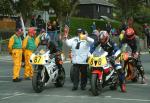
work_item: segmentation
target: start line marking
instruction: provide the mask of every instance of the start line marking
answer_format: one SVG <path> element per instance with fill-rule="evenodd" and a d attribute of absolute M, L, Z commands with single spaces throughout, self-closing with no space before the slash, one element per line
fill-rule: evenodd
<path fill-rule="evenodd" d="M 69 96 L 65 95 L 67 96 L 59 95 L 50 95 L 36 94 L 21 93 L 19 93 L 17 92 L 12 94 L 10 93 L 5 94 L 5 96 L 8 95 L 12 95 L 10 96 L 5 97 L 0 99 L 0 101 L 12 98 L 18 96 L 23 96 L 21 95 L 27 96 L 31 96 L 29 97 L 34 96 L 40 96 L 41 97 L 42 96 L 46 97 L 50 97 L 54 96 L 52 97 L 66 98 L 81 98 L 82 99 L 86 98 L 87 99 L 88 98 L 93 99 L 97 98 L 98 99 L 105 99 L 116 100 L 127 101 L 131 101 L 146 102 L 150 102 L 150 100 L 148 99 L 139 99 L 125 98 L 114 98 L 110 96 L 104 96 L 104 98 L 102 97 L 103 98 L 99 98 L 102 96 L 95 96 L 97 97 L 91 96 L 73 96 L 67 95 Z"/>

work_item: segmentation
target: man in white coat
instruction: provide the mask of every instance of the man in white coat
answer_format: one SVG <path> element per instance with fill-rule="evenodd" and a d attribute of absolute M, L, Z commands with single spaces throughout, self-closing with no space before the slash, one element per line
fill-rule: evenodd
<path fill-rule="evenodd" d="M 86 61 L 87 59 L 90 48 L 90 45 L 95 41 L 92 38 L 88 37 L 84 30 L 80 28 L 78 29 L 77 30 L 77 36 L 70 39 L 67 39 L 68 35 L 68 33 L 67 35 L 68 31 L 65 35 L 64 33 L 65 42 L 70 48 L 71 46 L 72 51 L 72 55 L 73 71 L 73 86 L 72 90 L 74 91 L 78 89 L 79 79 L 80 73 L 81 71 L 81 85 L 80 83 L 81 90 L 85 90 L 87 82 L 87 67 L 88 65 Z"/>

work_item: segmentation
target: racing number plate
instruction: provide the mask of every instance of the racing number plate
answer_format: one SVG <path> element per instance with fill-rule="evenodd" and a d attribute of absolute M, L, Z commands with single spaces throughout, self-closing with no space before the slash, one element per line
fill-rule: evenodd
<path fill-rule="evenodd" d="M 33 59 L 33 63 L 36 64 L 43 64 L 43 57 L 41 56 L 35 56 Z"/>

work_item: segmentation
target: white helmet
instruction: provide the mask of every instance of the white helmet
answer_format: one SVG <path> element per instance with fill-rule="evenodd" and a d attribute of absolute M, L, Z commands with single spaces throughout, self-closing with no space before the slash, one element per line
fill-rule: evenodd
<path fill-rule="evenodd" d="M 109 35 L 107 31 L 100 31 L 99 36 L 99 41 L 103 44 L 107 43 L 109 39 Z"/>

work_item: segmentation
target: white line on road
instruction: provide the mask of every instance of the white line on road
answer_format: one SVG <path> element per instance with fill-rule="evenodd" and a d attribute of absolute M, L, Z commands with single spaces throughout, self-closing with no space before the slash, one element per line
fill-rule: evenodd
<path fill-rule="evenodd" d="M 133 99 L 121 98 L 115 98 L 109 97 L 110 99 L 116 100 L 129 101 L 133 101 L 146 102 L 150 102 L 150 100 L 142 99 Z M 107 97 L 107 98 L 108 98 L 108 97 Z"/>
<path fill-rule="evenodd" d="M 8 96 L 0 99 L 0 101 L 12 98 L 17 96 L 24 95 L 24 93 L 18 93 L 14 94 L 12 96 Z"/>
<path fill-rule="evenodd" d="M 0 83 L 9 82 L 13 82 L 11 81 L 0 81 Z"/>
<path fill-rule="evenodd" d="M 30 96 L 38 96 L 42 97 L 40 96 L 49 97 L 53 97 L 51 96 L 55 97 L 66 98 L 88 98 L 93 99 L 97 98 L 100 99 L 100 97 L 99 96 L 95 97 L 91 96 L 77 96 L 65 95 L 67 96 L 61 95 L 48 95 L 38 94 L 34 94 L 22 93 L 23 95 Z M 133 101 L 146 102 L 150 102 L 150 100 L 148 99 L 140 99 L 126 98 L 114 98 L 110 96 L 104 96 L 104 99 L 119 100 L 124 101 Z"/>

